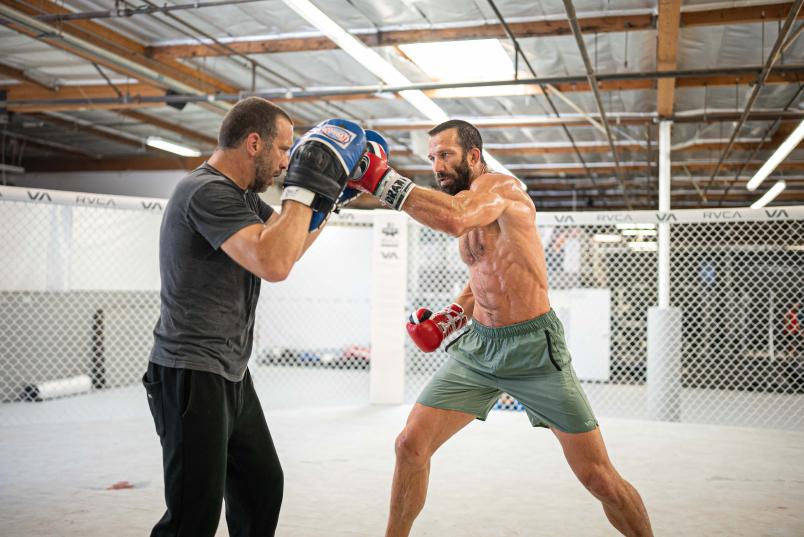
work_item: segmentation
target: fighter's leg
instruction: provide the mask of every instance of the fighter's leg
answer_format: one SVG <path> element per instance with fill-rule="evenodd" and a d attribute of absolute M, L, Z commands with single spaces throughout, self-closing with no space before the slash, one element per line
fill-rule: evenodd
<path fill-rule="evenodd" d="M 641 537 L 653 535 L 647 511 L 639 494 L 635 488 L 618 474 L 610 461 L 599 427 L 585 433 L 566 433 L 552 427 L 552 430 L 560 442 L 569 465 L 582 484 L 597 498 L 601 501 L 605 513 L 612 525 L 624 535 Z"/>
<path fill-rule="evenodd" d="M 411 412 L 403 430 L 396 439 L 396 463 L 392 485 L 390 513 L 385 537 L 404 537 L 408 536 L 415 518 L 423 508 L 427 492 L 430 463 L 431 456 L 441 445 L 459 430 L 475 419 L 475 415 L 459 411 L 435 408 L 416 403 Z"/>

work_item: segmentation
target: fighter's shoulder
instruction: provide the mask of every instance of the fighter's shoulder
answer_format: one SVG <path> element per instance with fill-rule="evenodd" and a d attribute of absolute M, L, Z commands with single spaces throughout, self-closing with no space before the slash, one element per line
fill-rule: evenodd
<path fill-rule="evenodd" d="M 471 190 L 479 192 L 492 192 L 502 197 L 516 201 L 528 198 L 526 187 L 522 181 L 515 177 L 507 174 L 492 172 L 487 172 L 475 179 L 471 186 Z"/>

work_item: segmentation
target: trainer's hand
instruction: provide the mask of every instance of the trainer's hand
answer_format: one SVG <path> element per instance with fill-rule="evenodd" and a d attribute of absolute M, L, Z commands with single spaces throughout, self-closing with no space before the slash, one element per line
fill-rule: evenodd
<path fill-rule="evenodd" d="M 386 159 L 390 157 L 389 147 L 385 138 L 378 132 L 374 130 L 365 129 L 366 147 L 366 151 L 370 151 L 376 154 L 380 154 L 380 152 L 384 152 Z M 340 195 L 335 205 L 334 212 L 338 213 L 343 208 L 347 206 L 356 199 L 358 195 L 366 190 L 347 186 Z"/>
<path fill-rule="evenodd" d="M 398 174 L 395 170 L 388 165 L 387 144 L 378 132 L 372 131 L 372 136 L 366 135 L 368 141 L 366 151 L 362 156 L 351 179 L 346 187 L 368 192 L 378 198 L 383 205 L 396 210 L 400 210 L 410 192 L 415 186 L 411 180 Z"/>
<path fill-rule="evenodd" d="M 285 187 L 281 197 L 282 201 L 289 199 L 310 206 L 313 210 L 309 228 L 312 232 L 323 223 L 344 189 L 348 179 L 356 170 L 357 164 L 365 150 L 366 140 L 364 131 L 358 124 L 344 119 L 331 119 L 319 123 L 298 140 L 291 150 L 290 161 L 285 181 Z"/>
<path fill-rule="evenodd" d="M 444 339 L 466 325 L 468 320 L 463 309 L 459 304 L 453 303 L 441 311 L 434 313 L 426 308 L 419 308 L 410 315 L 407 325 L 408 334 L 417 346 L 424 352 L 431 352 L 437 349 Z"/>

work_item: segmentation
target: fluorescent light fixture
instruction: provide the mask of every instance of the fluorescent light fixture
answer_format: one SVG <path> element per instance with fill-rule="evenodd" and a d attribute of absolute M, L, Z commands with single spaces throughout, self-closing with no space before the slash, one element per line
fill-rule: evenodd
<path fill-rule="evenodd" d="M 463 82 L 481 80 L 502 80 L 514 77 L 514 65 L 498 39 L 483 39 L 481 40 L 455 41 L 398 45 L 404 54 L 416 64 L 435 81 L 444 82 Z"/>
<path fill-rule="evenodd" d="M 778 165 L 797 147 L 804 137 L 804 119 L 799 125 L 777 149 L 773 154 L 748 182 L 746 188 L 750 191 L 755 191 L 757 188 Z"/>
<path fill-rule="evenodd" d="M 191 157 L 197 157 L 201 155 L 201 151 L 196 149 L 163 139 L 163 138 L 153 136 L 149 136 L 146 140 L 146 145 L 182 156 Z"/>
<path fill-rule="evenodd" d="M 622 229 L 620 233 L 624 236 L 656 236 L 658 232 L 654 229 Z"/>
<path fill-rule="evenodd" d="M 354 59 L 385 83 L 392 86 L 401 86 L 410 85 L 411 81 L 392 65 L 373 50 L 349 33 L 315 6 L 308 0 L 284 0 L 286 5 L 328 37 Z M 420 90 L 407 90 L 398 92 L 401 96 L 430 120 L 437 124 L 446 121 L 449 117 L 446 112 Z M 498 171 L 514 176 L 509 170 L 484 151 L 485 160 Z"/>
<path fill-rule="evenodd" d="M 752 209 L 759 209 L 766 206 L 772 201 L 786 188 L 786 184 L 784 180 L 780 180 L 772 187 L 759 199 L 753 203 L 750 207 Z"/>
<path fill-rule="evenodd" d="M 432 79 L 438 82 L 462 82 L 513 79 L 515 74 L 513 63 L 498 39 L 484 39 L 482 40 L 456 41 L 399 45 L 400 50 Z M 457 88 L 445 88 L 433 90 L 430 94 L 436 98 L 459 98 L 489 96 L 520 96 L 541 93 L 539 86 L 510 85 L 508 86 L 484 86 Z"/>
<path fill-rule="evenodd" d="M 649 251 L 647 252 L 657 251 L 658 249 L 657 243 L 652 241 L 636 241 L 632 242 L 627 242 L 628 247 L 636 251 Z"/>
<path fill-rule="evenodd" d="M 594 241 L 600 243 L 617 243 L 622 242 L 622 238 L 620 235 L 612 234 L 596 234 L 592 237 Z"/>

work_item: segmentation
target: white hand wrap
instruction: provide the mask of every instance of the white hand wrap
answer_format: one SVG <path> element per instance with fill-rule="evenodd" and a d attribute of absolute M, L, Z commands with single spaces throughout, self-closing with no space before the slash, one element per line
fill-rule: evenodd
<path fill-rule="evenodd" d="M 281 201 L 285 201 L 287 199 L 299 202 L 307 206 L 311 206 L 315 198 L 316 194 L 309 190 L 296 186 L 286 186 L 283 190 L 281 197 Z"/>
<path fill-rule="evenodd" d="M 400 211 L 405 201 L 415 185 L 411 180 L 399 174 L 394 170 L 390 168 L 378 185 L 374 194 L 384 206 Z"/>

